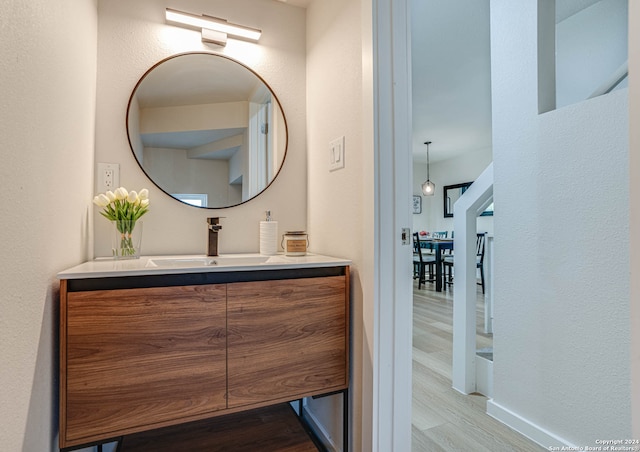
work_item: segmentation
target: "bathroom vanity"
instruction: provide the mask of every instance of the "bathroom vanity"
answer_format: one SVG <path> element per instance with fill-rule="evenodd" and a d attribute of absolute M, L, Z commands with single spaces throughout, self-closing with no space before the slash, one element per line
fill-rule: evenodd
<path fill-rule="evenodd" d="M 164 257 L 144 257 L 133 260 L 96 260 L 60 272 L 60 448 L 68 451 L 84 445 L 105 443 L 136 433 L 316 396 L 347 391 L 349 375 L 349 261 L 316 255 L 299 257 L 246 255 L 209 258 L 200 256 Z"/>

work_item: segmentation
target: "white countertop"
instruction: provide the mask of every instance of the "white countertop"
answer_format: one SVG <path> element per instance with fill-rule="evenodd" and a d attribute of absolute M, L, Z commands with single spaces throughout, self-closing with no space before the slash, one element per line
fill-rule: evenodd
<path fill-rule="evenodd" d="M 263 256 L 259 254 L 229 254 L 216 257 L 200 255 L 142 256 L 138 259 L 115 260 L 111 258 L 100 258 L 81 264 L 58 273 L 58 279 L 75 279 L 172 274 L 271 270 L 345 266 L 352 264 L 350 260 L 308 253 L 304 256 L 287 256 L 280 254 L 273 256 Z"/>

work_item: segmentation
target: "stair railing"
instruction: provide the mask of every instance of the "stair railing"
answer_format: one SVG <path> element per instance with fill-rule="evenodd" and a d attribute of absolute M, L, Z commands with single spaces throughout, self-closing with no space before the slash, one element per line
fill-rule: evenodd
<path fill-rule="evenodd" d="M 454 265 L 455 270 L 453 312 L 453 355 L 452 382 L 453 388 L 462 393 L 469 394 L 476 390 L 476 295 L 477 291 L 476 278 L 477 271 L 476 264 L 476 241 L 477 235 L 476 219 L 493 201 L 493 163 L 491 163 L 458 200 L 454 205 L 454 224 L 455 242 Z"/>
<path fill-rule="evenodd" d="M 590 99 L 610 92 L 618 86 L 624 79 L 628 77 L 628 59 L 604 82 L 590 95 L 588 99 Z"/>

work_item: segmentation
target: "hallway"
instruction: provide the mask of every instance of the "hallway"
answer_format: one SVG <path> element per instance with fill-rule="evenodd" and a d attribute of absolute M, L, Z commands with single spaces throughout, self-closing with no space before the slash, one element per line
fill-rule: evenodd
<path fill-rule="evenodd" d="M 486 414 L 486 397 L 476 394 L 465 396 L 451 388 L 452 344 L 452 311 L 453 295 L 450 288 L 438 294 L 430 284 L 419 291 L 415 282 L 413 301 L 414 310 L 413 327 L 413 385 L 412 450 L 435 452 L 467 451 L 482 452 L 537 452 L 546 450 Z M 483 332 L 484 312 L 483 294 L 478 286 L 477 333 L 477 349 L 492 347 L 492 337 Z"/>

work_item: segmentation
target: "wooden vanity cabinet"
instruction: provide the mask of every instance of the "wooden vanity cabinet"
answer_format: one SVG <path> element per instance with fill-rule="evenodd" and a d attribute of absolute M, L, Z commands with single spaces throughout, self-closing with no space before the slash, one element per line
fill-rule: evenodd
<path fill-rule="evenodd" d="M 210 274 L 194 275 L 181 279 L 177 274 L 165 277 L 103 278 L 99 280 L 61 280 L 60 338 L 60 448 L 65 449 L 100 442 L 130 434 L 315 395 L 348 389 L 349 323 L 349 267 L 339 267 L 330 271 L 310 272 L 245 272 L 241 275 Z"/>
<path fill-rule="evenodd" d="M 196 418 L 226 408 L 226 285 L 204 285 L 200 286 L 144 288 L 74 292 L 67 293 L 62 305 L 61 318 L 65 321 L 62 332 L 61 395 L 61 446 L 86 443 L 96 438 L 109 438 L 144 429 L 147 425 L 165 425 L 177 419 Z"/>
<path fill-rule="evenodd" d="M 248 405 L 258 405 L 301 398 L 310 395 L 347 388 L 348 335 L 345 296 L 345 277 L 329 277 L 229 284 L 227 293 L 228 299 L 227 325 L 228 331 L 228 403 L 230 408 Z"/>

